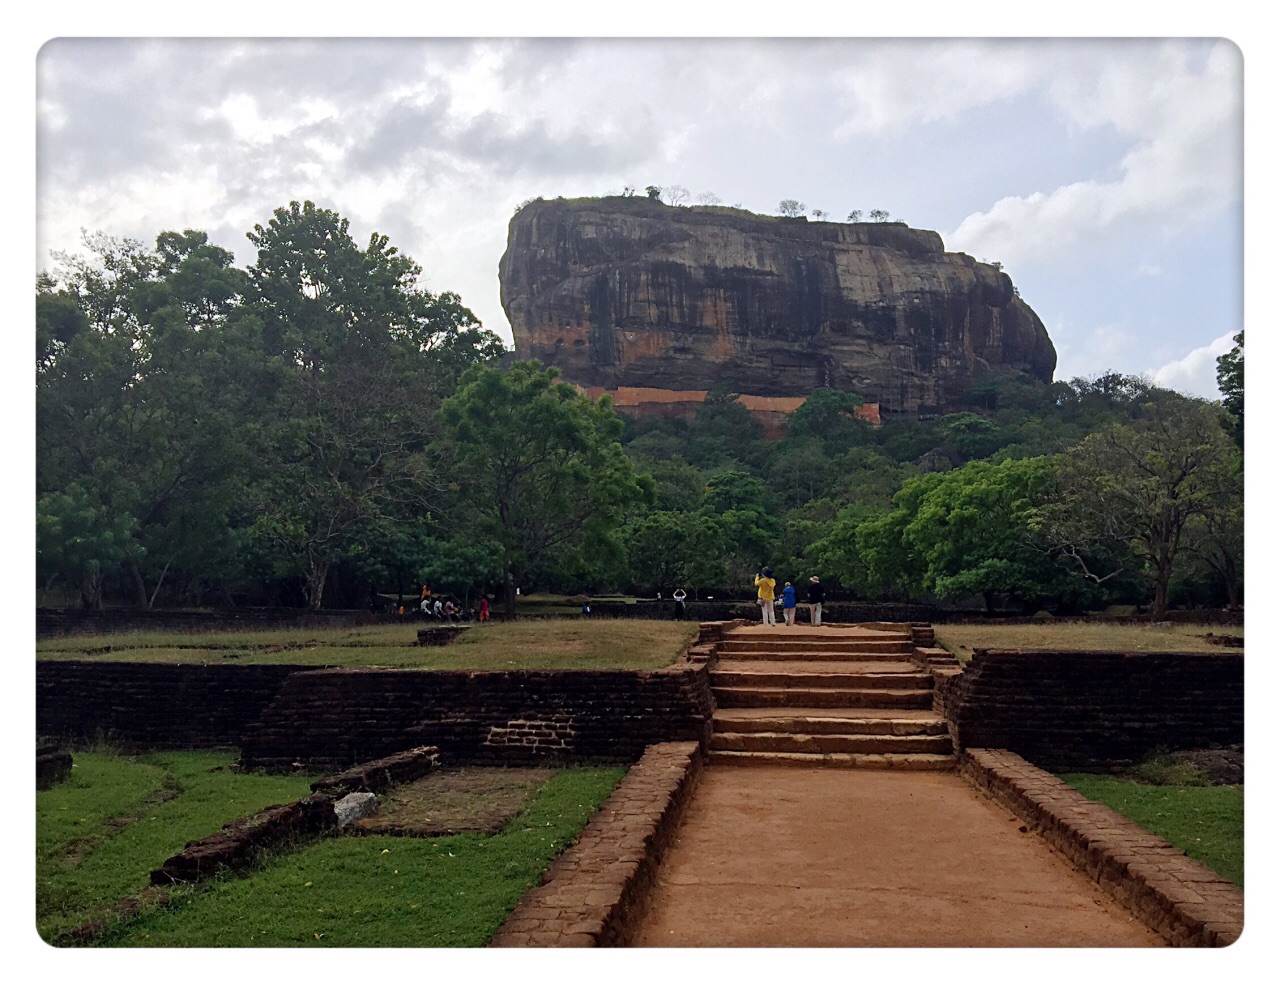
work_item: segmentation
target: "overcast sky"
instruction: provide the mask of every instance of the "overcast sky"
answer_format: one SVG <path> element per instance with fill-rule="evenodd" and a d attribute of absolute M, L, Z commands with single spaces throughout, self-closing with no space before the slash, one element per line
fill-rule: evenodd
<path fill-rule="evenodd" d="M 310 199 L 349 218 L 360 243 L 376 230 L 423 266 L 423 287 L 458 292 L 486 326 L 510 342 L 496 270 L 514 206 L 531 197 L 602 195 L 651 184 L 678 184 L 760 213 L 776 213 L 779 199 L 795 198 L 840 220 L 853 209 L 882 209 L 915 227 L 939 231 L 947 248 L 1001 263 L 1044 322 L 1059 353 L 1057 378 L 1116 371 L 1147 374 L 1175 389 L 1216 398 L 1215 361 L 1242 326 L 1242 56 L 1232 42 L 1208 40 L 620 40 L 212 40 L 58 39 L 45 44 L 37 58 L 37 268 L 51 266 L 49 250 L 79 250 L 81 227 L 152 242 L 162 229 L 202 228 L 246 266 L 254 257 L 245 233 L 291 200 Z"/>

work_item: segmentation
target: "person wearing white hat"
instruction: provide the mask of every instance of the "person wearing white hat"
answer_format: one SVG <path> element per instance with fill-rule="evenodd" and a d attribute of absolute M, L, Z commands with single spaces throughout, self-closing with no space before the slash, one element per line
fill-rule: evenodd
<path fill-rule="evenodd" d="M 811 622 L 812 626 L 821 626 L 822 608 L 824 597 L 824 589 L 819 580 L 818 576 L 811 576 L 808 588 L 808 594 L 810 606 Z"/>

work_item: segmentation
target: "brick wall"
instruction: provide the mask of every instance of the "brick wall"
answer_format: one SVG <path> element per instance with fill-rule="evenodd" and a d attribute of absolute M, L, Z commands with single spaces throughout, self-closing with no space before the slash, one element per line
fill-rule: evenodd
<path fill-rule="evenodd" d="M 344 669 L 302 672 L 289 677 L 272 703 L 241 737 L 242 760 L 247 767 L 284 768 L 301 761 L 315 767 L 340 767 L 420 745 L 438 746 L 442 764 L 517 764 L 588 760 L 631 762 L 639 758 L 649 744 L 667 741 L 705 741 L 709 732 L 712 707 L 707 670 L 703 662 L 650 671 L 526 671 L 492 672 Z"/>
<path fill-rule="evenodd" d="M 36 724 L 38 734 L 78 742 L 106 737 L 125 745 L 166 748 L 235 747 L 245 727 L 262 713 L 288 676 L 304 668 L 284 665 L 208 666 L 197 664 L 164 664 L 113 662 L 36 661 Z"/>
<path fill-rule="evenodd" d="M 959 748 L 1004 748 L 1051 772 L 1101 770 L 1128 765 L 1157 748 L 1184 749 L 1243 743 L 1244 697 L 1243 653 L 1237 649 L 1214 653 L 1133 653 L 1033 650 L 978 649 L 962 674 L 935 668 L 935 709 L 948 718 Z"/>
<path fill-rule="evenodd" d="M 36 631 L 38 639 L 69 635 L 161 630 L 185 630 L 206 631 L 304 627 L 308 628 L 345 627 L 389 619 L 362 610 L 319 610 L 266 607 L 240 607 L 215 610 L 148 610 L 123 608 L 96 610 L 73 608 L 36 608 Z"/>
<path fill-rule="evenodd" d="M 1244 919 L 1244 891 L 1112 809 L 1091 801 L 1065 783 L 1006 750 L 972 749 L 961 758 L 961 773 L 979 789 L 1012 810 L 1073 865 L 1175 946 L 1229 946 L 1241 936 Z"/>

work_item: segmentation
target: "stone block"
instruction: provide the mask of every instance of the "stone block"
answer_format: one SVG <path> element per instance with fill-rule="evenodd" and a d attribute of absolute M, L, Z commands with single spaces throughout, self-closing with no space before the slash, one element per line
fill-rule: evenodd
<path fill-rule="evenodd" d="M 334 810 L 337 820 L 338 827 L 344 827 L 359 819 L 375 813 L 377 808 L 377 796 L 371 792 L 353 792 L 342 797 L 334 803 Z"/>

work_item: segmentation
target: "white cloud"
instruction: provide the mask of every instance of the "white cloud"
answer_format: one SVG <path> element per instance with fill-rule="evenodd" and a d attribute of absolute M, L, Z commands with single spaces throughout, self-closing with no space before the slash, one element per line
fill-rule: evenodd
<path fill-rule="evenodd" d="M 1092 377 L 1115 367 L 1130 363 L 1139 340 L 1124 323 L 1111 323 L 1097 326 L 1084 333 L 1069 325 L 1059 322 L 1052 327 L 1051 335 L 1058 353 L 1058 361 L 1055 373 L 1056 380 L 1067 380 L 1078 376 Z"/>
<path fill-rule="evenodd" d="M 1224 207 L 1241 196 L 1242 66 L 1239 50 L 1228 42 L 1219 42 L 1199 65 L 1193 51 L 1184 46 L 1167 45 L 1126 48 L 1124 59 L 1114 58 L 1097 68 L 1092 44 L 1070 50 L 1066 62 L 1075 65 L 1049 86 L 1055 103 L 1075 127 L 1110 127 L 1134 142 L 1119 164 L 1118 178 L 1093 177 L 1043 191 L 1000 199 L 988 211 L 969 215 L 946 240 L 954 249 L 999 256 L 1009 264 L 1063 253 L 1095 237 L 1113 235 L 1141 223 L 1169 234 Z"/>
<path fill-rule="evenodd" d="M 1220 395 L 1216 381 L 1217 359 L 1234 347 L 1233 334 L 1229 333 L 1215 339 L 1207 345 L 1196 348 L 1184 356 L 1148 372 L 1150 376 L 1160 385 L 1166 388 L 1211 399 L 1217 399 Z"/>
<path fill-rule="evenodd" d="M 836 110 L 845 117 L 833 132 L 836 139 L 905 131 L 917 125 L 954 119 L 971 110 L 1023 93 L 1042 78 L 1043 68 L 1035 46 L 1005 41 L 958 40 L 931 42 L 902 40 L 855 45 L 852 60 L 846 47 L 839 55 L 845 66 L 833 72 L 833 80 L 840 88 Z"/>

